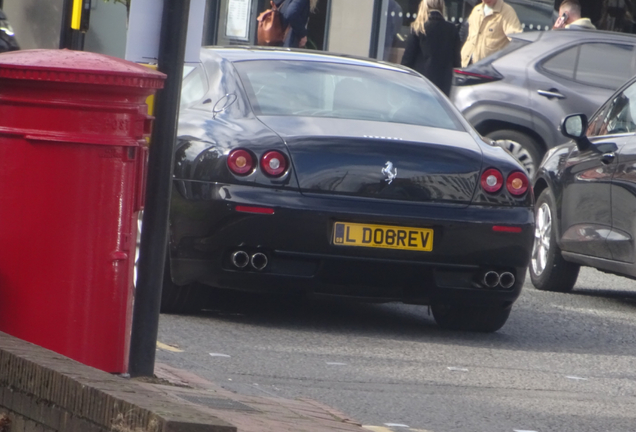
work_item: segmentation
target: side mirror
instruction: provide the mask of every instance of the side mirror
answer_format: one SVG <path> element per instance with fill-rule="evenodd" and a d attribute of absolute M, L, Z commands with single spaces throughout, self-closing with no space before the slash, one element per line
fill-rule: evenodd
<path fill-rule="evenodd" d="M 576 140 L 584 136 L 588 126 L 588 122 L 586 114 L 572 114 L 574 115 L 569 115 L 563 119 L 561 130 L 562 134 L 565 136 Z"/>
<path fill-rule="evenodd" d="M 583 151 L 587 150 L 591 147 L 591 143 L 587 137 L 586 133 L 588 126 L 588 120 L 586 114 L 573 114 L 565 117 L 562 122 L 561 127 L 561 133 L 566 137 L 573 139 L 576 143 L 579 150 Z"/>

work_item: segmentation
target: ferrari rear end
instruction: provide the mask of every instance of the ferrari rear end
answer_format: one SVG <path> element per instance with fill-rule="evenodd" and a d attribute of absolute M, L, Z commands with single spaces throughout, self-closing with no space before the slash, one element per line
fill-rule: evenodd
<path fill-rule="evenodd" d="M 254 291 L 280 291 L 432 305 L 436 321 L 444 327 L 494 332 L 505 323 L 512 305 L 520 293 L 530 255 L 534 229 L 531 194 L 525 171 L 508 153 L 483 141 L 456 112 L 447 100 L 420 76 L 401 70 L 359 61 L 331 63 L 326 55 L 302 61 L 287 53 L 284 60 L 232 61 L 244 90 L 244 107 L 238 102 L 224 111 L 213 128 L 201 112 L 193 114 L 191 124 L 208 131 L 205 137 L 183 134 L 177 147 L 171 217 L 170 266 L 172 282 L 177 286 L 199 283 L 220 288 Z M 274 100 L 272 95 L 291 89 L 302 104 Z M 312 86 L 292 84 L 300 73 Z M 286 83 L 273 90 L 271 82 Z"/>

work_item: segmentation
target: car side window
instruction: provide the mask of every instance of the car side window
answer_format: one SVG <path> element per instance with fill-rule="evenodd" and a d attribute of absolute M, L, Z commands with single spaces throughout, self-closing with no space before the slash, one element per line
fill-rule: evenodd
<path fill-rule="evenodd" d="M 558 76 L 576 81 L 583 84 L 604 88 L 615 89 L 619 87 L 636 73 L 636 60 L 635 49 L 634 45 L 607 43 L 585 43 L 565 50 L 551 57 L 541 65 L 544 70 Z"/>
<path fill-rule="evenodd" d="M 590 123 L 588 130 L 588 136 L 598 136 L 629 133 L 636 133 L 636 83 L 633 83 L 622 92 L 614 96 L 611 100 L 607 102 Z"/>
<path fill-rule="evenodd" d="M 634 53 L 634 46 L 630 45 L 607 43 L 589 43 L 581 45 L 578 63 L 576 70 L 574 79 L 579 82 L 599 87 L 614 89 L 619 87 L 636 73 L 635 65 L 636 59 Z"/>
<path fill-rule="evenodd" d="M 183 78 L 181 93 L 180 106 L 183 107 L 188 106 L 204 97 L 207 90 L 207 81 L 203 69 L 201 65 L 192 66 L 190 65 L 184 65 Z"/>
<path fill-rule="evenodd" d="M 575 47 L 565 50 L 553 56 L 543 63 L 542 67 L 545 70 L 559 76 L 570 79 L 574 79 L 574 73 L 579 52 L 579 46 L 575 46 Z"/>

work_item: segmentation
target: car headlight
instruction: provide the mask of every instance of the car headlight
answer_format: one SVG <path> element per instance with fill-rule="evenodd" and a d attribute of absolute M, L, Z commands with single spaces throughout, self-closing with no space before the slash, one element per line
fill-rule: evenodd
<path fill-rule="evenodd" d="M 8 21 L 6 20 L 0 20 L 0 31 L 4 32 L 5 33 L 9 36 L 14 36 L 14 32 L 12 27 Z"/>

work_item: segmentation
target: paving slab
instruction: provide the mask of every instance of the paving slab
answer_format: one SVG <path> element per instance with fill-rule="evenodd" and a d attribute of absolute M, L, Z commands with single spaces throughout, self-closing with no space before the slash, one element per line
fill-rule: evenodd
<path fill-rule="evenodd" d="M 288 399 L 276 397 L 259 397 L 242 395 L 228 390 L 193 373 L 158 362 L 155 366 L 155 376 L 166 384 L 146 383 L 169 397 L 188 402 L 203 412 L 208 413 L 236 426 L 239 432 L 357 432 L 363 432 L 361 424 L 338 410 L 310 399 Z"/>

